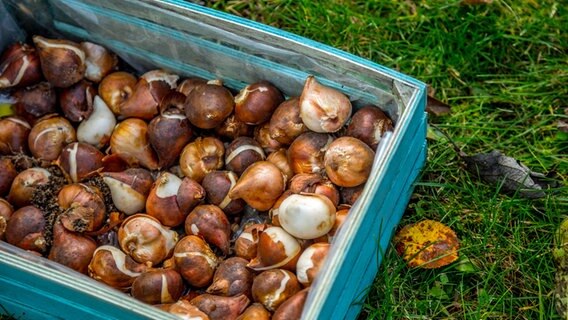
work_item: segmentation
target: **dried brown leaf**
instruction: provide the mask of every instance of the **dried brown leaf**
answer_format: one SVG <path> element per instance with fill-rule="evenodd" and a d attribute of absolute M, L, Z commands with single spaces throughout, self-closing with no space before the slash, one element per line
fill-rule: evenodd
<path fill-rule="evenodd" d="M 433 97 L 429 95 L 428 94 L 427 101 L 426 111 L 436 116 L 440 116 L 449 114 L 451 111 L 451 106 L 440 101 Z"/>
<path fill-rule="evenodd" d="M 424 220 L 417 223 L 411 224 L 404 227 L 396 234 L 393 240 L 397 251 L 407 263 L 409 267 L 417 267 L 429 269 L 439 268 L 447 265 L 457 260 L 458 258 L 459 241 L 454 231 L 447 226 L 437 221 L 431 220 Z"/>

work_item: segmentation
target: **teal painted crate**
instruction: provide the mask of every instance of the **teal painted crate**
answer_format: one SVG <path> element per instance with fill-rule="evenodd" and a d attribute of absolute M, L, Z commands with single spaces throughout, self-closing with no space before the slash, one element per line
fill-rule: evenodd
<path fill-rule="evenodd" d="M 290 96 L 299 94 L 306 76 L 313 73 L 326 85 L 334 87 L 349 95 L 356 108 L 366 103 L 380 105 L 395 121 L 395 131 L 385 139 L 378 148 L 371 176 L 359 201 L 352 209 L 350 217 L 336 238 L 332 251 L 309 296 L 303 315 L 303 319 L 354 319 L 360 311 L 366 290 L 372 283 L 394 230 L 399 222 L 410 197 L 414 182 L 423 166 L 426 155 L 426 119 L 425 114 L 426 86 L 417 80 L 369 61 L 325 45 L 271 27 L 183 1 L 37 0 L 0 0 L 0 50 L 16 39 L 23 39 L 26 34 L 41 34 L 97 42 L 116 52 L 140 73 L 158 67 L 172 70 L 180 74 L 223 79 L 226 85 L 237 90 L 260 79 L 268 79 Z M 0 242 L 0 304 L 17 315 L 25 313 L 25 319 L 175 319 L 169 315 L 132 299 L 89 278 Z"/>

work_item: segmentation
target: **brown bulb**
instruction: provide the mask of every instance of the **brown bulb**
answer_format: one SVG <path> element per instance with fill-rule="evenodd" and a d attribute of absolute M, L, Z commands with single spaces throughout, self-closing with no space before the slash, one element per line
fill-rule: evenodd
<path fill-rule="evenodd" d="M 267 154 L 274 152 L 284 147 L 284 145 L 279 142 L 271 137 L 270 134 L 269 127 L 270 123 L 266 121 L 266 123 L 256 126 L 254 130 L 254 138 L 261 146 Z"/>
<path fill-rule="evenodd" d="M 178 195 L 182 180 L 173 174 L 168 172 L 162 172 L 155 181 L 146 201 L 146 210 L 147 214 L 156 218 L 164 225 L 170 227 L 178 226 L 184 222 L 187 214 L 180 209 L 178 202 Z"/>
<path fill-rule="evenodd" d="M 117 154 L 131 166 L 141 166 L 150 170 L 155 170 L 159 168 L 158 158 L 155 152 L 150 145 L 148 134 L 148 125 L 143 120 L 135 118 L 129 118 L 119 123 L 115 128 L 112 134 L 110 141 L 111 152 Z"/>
<path fill-rule="evenodd" d="M 47 184 L 50 182 L 51 173 L 48 170 L 38 167 L 27 169 L 19 173 L 13 180 L 7 200 L 17 208 L 20 208 L 31 204 L 32 196 L 39 186 Z"/>
<path fill-rule="evenodd" d="M 272 320 L 300 320 L 307 297 L 309 292 L 309 288 L 305 288 L 295 294 L 289 298 L 278 307 L 272 316 Z"/>
<path fill-rule="evenodd" d="M 48 257 L 48 259 L 68 267 L 83 274 L 87 274 L 88 266 L 97 247 L 96 242 L 90 238 L 77 233 L 68 231 L 60 222 L 55 222 L 53 229 L 53 242 Z"/>
<path fill-rule="evenodd" d="M 34 36 L 33 41 L 38 51 L 41 64 L 41 68 L 44 76 L 50 83 L 56 87 L 65 88 L 70 86 L 78 82 L 83 79 L 86 68 L 86 56 L 79 44 L 68 40 L 63 40 L 49 39 L 39 36 Z"/>
<path fill-rule="evenodd" d="M 136 261 L 140 263 L 147 263 L 151 265 L 156 265 L 172 255 L 175 246 L 178 240 L 178 234 L 174 231 L 162 225 L 157 219 L 145 214 L 135 214 L 123 221 L 118 231 L 118 238 L 121 249 Z"/>
<path fill-rule="evenodd" d="M 57 100 L 57 95 L 53 86 L 47 82 L 41 82 L 33 86 L 20 89 L 13 93 L 13 97 L 15 100 L 13 107 L 16 115 L 21 117 L 31 124 L 35 124 L 40 117 L 56 112 Z"/>
<path fill-rule="evenodd" d="M 271 314 L 262 304 L 258 303 L 254 303 L 247 308 L 245 310 L 236 320 L 270 320 L 271 318 Z"/>
<path fill-rule="evenodd" d="M 269 210 L 277 199 L 284 191 L 286 182 L 280 169 L 270 162 L 266 161 L 258 161 L 248 167 L 239 179 L 234 187 L 229 193 L 230 199 L 242 199 L 251 207 L 260 211 L 264 211 Z"/>
<path fill-rule="evenodd" d="M 325 261 L 325 260 L 330 249 L 330 243 L 315 243 L 307 248 L 303 251 L 298 260 L 296 268 L 296 272 L 297 278 L 300 283 L 305 286 L 310 286 L 318 274 Z"/>
<path fill-rule="evenodd" d="M 340 137 L 331 143 L 325 153 L 324 162 L 326 174 L 333 183 L 342 187 L 354 187 L 362 184 L 366 182 L 371 171 L 375 154 L 372 149 L 360 140 L 352 137 Z"/>
<path fill-rule="evenodd" d="M 124 102 L 130 98 L 134 91 L 134 88 L 137 82 L 137 78 L 133 75 L 129 73 L 121 71 L 111 73 L 103 78 L 98 87 L 98 93 L 99 95 L 111 111 L 117 116 L 120 112 L 120 107 Z"/>
<path fill-rule="evenodd" d="M 134 87 L 132 94 L 127 100 L 120 104 L 119 119 L 134 117 L 147 120 L 151 120 L 159 111 L 158 107 L 163 99 L 176 87 L 176 83 L 179 77 L 163 70 L 152 70 L 142 75 Z"/>
<path fill-rule="evenodd" d="M 201 183 L 206 174 L 219 169 L 223 167 L 225 149 L 223 143 L 218 139 L 214 137 L 198 137 L 196 140 L 186 145 L 183 150 L 180 157 L 180 168 L 185 177 L 189 177 L 199 183 Z"/>
<path fill-rule="evenodd" d="M 312 193 L 319 194 L 325 196 L 330 199 L 333 204 L 337 207 L 339 203 L 340 197 L 339 192 L 333 183 L 328 179 L 318 174 L 301 173 L 294 176 L 291 180 L 289 184 L 289 190 L 296 194 L 305 193 Z"/>
<path fill-rule="evenodd" d="M 188 235 L 180 240 L 177 244 L 174 250 L 174 256 L 175 266 L 185 280 L 192 286 L 200 288 L 208 286 L 211 282 L 213 278 L 215 270 L 219 264 L 219 260 L 205 241 L 200 237 L 193 235 Z"/>
<path fill-rule="evenodd" d="M 335 89 L 321 84 L 316 80 L 314 76 L 309 76 L 306 80 L 299 100 L 300 108 L 300 116 L 307 128 L 315 132 L 324 133 L 338 132 L 350 118 L 352 110 L 352 106 L 347 96 Z"/>
<path fill-rule="evenodd" d="M 228 194 L 232 188 L 236 185 L 238 178 L 234 172 L 230 171 L 214 171 L 207 174 L 203 180 L 202 185 L 205 191 L 208 204 L 218 205 L 226 214 L 230 215 L 242 212 L 246 204 L 242 199 L 231 199 Z"/>
<path fill-rule="evenodd" d="M 208 287 L 206 292 L 212 294 L 223 296 L 233 296 L 241 294 L 245 294 L 246 296 L 251 297 L 251 289 L 254 275 L 252 271 L 247 268 L 248 261 L 239 257 L 231 257 L 221 262 L 215 272 L 212 284 Z"/>
<path fill-rule="evenodd" d="M 295 238 L 280 227 L 268 227 L 258 236 L 257 255 L 247 266 L 256 271 L 260 271 L 278 268 L 289 268 L 294 270 L 296 266 L 296 261 L 300 254 L 301 250 L 300 243 Z"/>
<path fill-rule="evenodd" d="M 351 206 L 343 204 L 338 207 L 338 209 L 336 212 L 336 216 L 334 225 L 330 231 L 329 231 L 328 235 L 332 240 L 335 235 L 336 235 L 340 228 L 345 222 L 350 210 Z"/>
<path fill-rule="evenodd" d="M 148 304 L 155 304 L 174 303 L 181 297 L 184 287 L 183 281 L 178 272 L 173 269 L 150 269 L 136 278 L 133 283 L 131 293 L 133 297 Z"/>
<path fill-rule="evenodd" d="M 72 182 L 76 183 L 96 174 L 103 166 L 102 160 L 104 156 L 103 153 L 93 146 L 85 143 L 78 142 L 74 142 L 64 147 L 57 162 L 60 168 L 65 172 Z"/>
<path fill-rule="evenodd" d="M 47 248 L 47 244 L 45 234 L 46 221 L 43 212 L 39 209 L 33 206 L 27 206 L 14 211 L 7 224 L 5 234 L 5 238 L 7 242 L 20 248 L 25 250 L 29 250 L 41 253 L 45 252 Z"/>
<path fill-rule="evenodd" d="M 149 141 L 153 148 L 156 152 L 159 160 L 159 166 L 162 168 L 168 168 L 172 166 L 179 157 L 183 149 L 191 140 L 193 133 L 192 129 L 188 120 L 181 110 L 172 108 L 153 118 L 150 122 L 148 128 L 148 133 Z"/>
<path fill-rule="evenodd" d="M 27 121 L 20 117 L 12 116 L 0 118 L 0 154 L 4 155 L 8 155 L 28 152 L 28 137 L 31 130 L 31 127 Z"/>
<path fill-rule="evenodd" d="M 288 159 L 295 174 L 302 173 L 323 173 L 324 169 L 324 155 L 329 145 L 333 140 L 332 136 L 324 133 L 306 132 L 295 139 L 288 149 Z"/>
<path fill-rule="evenodd" d="M 347 128 L 346 135 L 359 139 L 365 143 L 374 151 L 376 151 L 378 145 L 386 131 L 393 131 L 393 124 L 391 119 L 382 111 L 378 107 L 372 106 L 366 106 L 355 112 L 353 116 L 352 116 L 350 124 Z"/>
<path fill-rule="evenodd" d="M 273 163 L 279 168 L 285 177 L 285 178 L 288 183 L 294 175 L 293 171 L 287 156 L 287 149 L 280 149 L 269 154 L 266 160 Z"/>
<path fill-rule="evenodd" d="M 295 294 L 301 289 L 296 277 L 293 273 L 287 270 L 278 269 L 264 271 L 254 278 L 252 289 L 253 301 L 262 303 L 269 311 L 275 311 L 282 303 Z"/>
<path fill-rule="evenodd" d="M 361 185 L 354 187 L 344 187 L 340 188 L 341 202 L 346 204 L 353 205 L 357 200 L 360 196 L 364 189 L 365 184 L 361 184 Z"/>
<path fill-rule="evenodd" d="M 239 176 L 253 163 L 264 160 L 266 157 L 263 150 L 258 142 L 249 137 L 239 137 L 232 141 L 227 148 L 225 154 L 225 165 L 227 169 L 234 172 Z"/>
<path fill-rule="evenodd" d="M 222 124 L 215 129 L 216 134 L 227 139 L 232 140 L 242 136 L 252 136 L 254 128 L 236 119 L 236 116 L 233 114 L 226 118 Z"/>
<path fill-rule="evenodd" d="M 1 157 L 0 160 L 0 197 L 7 195 L 14 180 L 18 173 L 14 164 L 11 159 L 5 157 Z"/>
<path fill-rule="evenodd" d="M 131 215 L 143 211 L 145 207 L 146 201 L 154 181 L 151 174 L 148 170 L 141 168 L 129 168 L 124 171 L 118 172 L 106 172 L 102 174 L 103 180 L 109 188 L 112 196 L 113 202 L 118 209 L 128 215 Z"/>
<path fill-rule="evenodd" d="M 207 80 L 197 77 L 193 77 L 185 79 L 177 86 L 176 91 L 181 93 L 186 96 L 188 96 L 190 92 L 198 86 L 207 84 Z"/>
<path fill-rule="evenodd" d="M 82 184 L 67 184 L 58 192 L 58 203 L 63 213 L 59 215 L 62 225 L 68 230 L 76 232 L 90 232 L 95 231 L 101 228 L 106 217 L 106 209 L 103 196 L 100 190 L 95 187 Z"/>
<path fill-rule="evenodd" d="M 177 201 L 180 209 L 184 214 L 188 214 L 198 205 L 202 203 L 206 196 L 206 192 L 204 187 L 191 178 L 186 177 L 182 179 L 182 181 L 177 196 Z"/>
<path fill-rule="evenodd" d="M 9 46 L 0 57 L 0 89 L 4 89 L 14 87 L 23 87 L 35 84 L 41 80 L 42 75 L 39 57 L 35 48 L 28 44 L 18 42 Z"/>
<path fill-rule="evenodd" d="M 288 145 L 292 143 L 298 136 L 308 130 L 300 117 L 299 99 L 296 96 L 280 104 L 270 119 L 269 132 L 271 137 L 275 140 L 283 144 Z"/>
<path fill-rule="evenodd" d="M 233 297 L 225 297 L 208 294 L 202 294 L 190 301 L 190 303 L 198 308 L 209 316 L 210 320 L 235 320 L 246 308 L 250 304 L 250 300 L 244 295 L 240 295 Z"/>
<path fill-rule="evenodd" d="M 238 95 L 235 98 L 235 115 L 238 120 L 250 125 L 257 125 L 269 120 L 273 112 L 284 99 L 282 93 L 273 85 L 267 81 L 261 81 L 256 83 L 248 85 L 240 91 Z"/>
<path fill-rule="evenodd" d="M 259 241 L 259 237 L 262 232 L 269 226 L 265 224 L 253 224 L 246 227 L 236 240 L 234 248 L 236 256 L 243 258 L 249 261 L 253 259 L 257 256 L 257 246 Z"/>
<path fill-rule="evenodd" d="M 233 112 L 234 106 L 233 96 L 229 90 L 222 86 L 210 84 L 195 87 L 188 95 L 185 104 L 185 109 L 186 115 L 192 125 L 202 129 L 211 129 L 221 125 L 226 118 Z"/>
<path fill-rule="evenodd" d="M 203 237 L 206 241 L 220 249 L 224 254 L 228 254 L 230 242 L 229 244 L 231 230 L 229 222 L 223 211 L 218 207 L 214 205 L 199 205 L 188 215 L 185 221 L 185 232 L 189 235 L 195 235 Z"/>
<path fill-rule="evenodd" d="M 96 90 L 90 81 L 83 80 L 68 88 L 63 89 L 59 95 L 60 105 L 65 117 L 69 120 L 75 122 L 80 122 L 92 115 L 94 98 L 96 95 Z"/>
<path fill-rule="evenodd" d="M 147 270 L 146 265 L 137 263 L 131 258 L 125 254 L 118 248 L 108 245 L 104 245 L 99 247 L 94 251 L 92 260 L 88 266 L 88 272 L 89 276 L 96 280 L 100 281 L 114 288 L 125 290 L 131 287 L 132 283 L 139 275 Z"/>
<path fill-rule="evenodd" d="M 82 42 L 80 45 L 86 55 L 86 65 L 85 78 L 98 84 L 103 78 L 117 67 L 118 61 L 116 54 L 110 52 L 105 48 L 99 45 L 89 42 Z"/>
<path fill-rule="evenodd" d="M 33 157 L 48 161 L 56 160 L 59 156 L 63 148 L 70 143 L 77 141 L 76 134 L 74 127 L 70 124 L 68 120 L 62 117 L 56 116 L 52 117 L 47 117 L 35 124 L 32 128 L 28 137 L 28 144 Z"/>
<path fill-rule="evenodd" d="M 8 221 L 9 221 L 14 211 L 13 207 L 12 206 L 9 202 L 2 198 L 0 198 L 0 240 L 4 240 L 5 239 L 4 235 L 6 231 Z"/>
<path fill-rule="evenodd" d="M 190 304 L 190 302 L 186 300 L 183 300 L 183 296 L 180 300 L 175 303 L 167 304 L 159 304 L 154 306 L 158 308 L 175 315 L 183 319 L 200 320 L 209 320 L 209 316 L 198 309 L 198 308 Z"/>

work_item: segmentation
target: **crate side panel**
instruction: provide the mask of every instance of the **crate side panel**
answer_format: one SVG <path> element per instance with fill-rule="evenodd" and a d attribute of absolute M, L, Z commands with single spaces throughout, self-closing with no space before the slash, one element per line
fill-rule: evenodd
<path fill-rule="evenodd" d="M 358 288 L 368 286 L 370 282 L 365 282 L 362 278 L 367 272 L 371 282 L 378 269 L 378 264 L 369 269 L 369 259 L 375 259 L 379 264 L 386 249 L 393 231 L 397 226 L 408 202 L 403 196 L 411 190 L 412 184 L 423 165 L 424 161 L 422 148 L 425 140 L 424 130 L 419 130 L 413 140 L 408 143 L 409 148 L 407 154 L 403 156 L 401 163 L 412 163 L 412 165 L 407 165 L 399 172 L 394 173 L 395 179 L 393 185 L 388 189 L 390 197 L 387 198 L 377 206 L 377 212 L 384 213 L 383 217 L 376 217 L 371 214 L 365 217 L 364 225 L 370 226 L 367 232 L 358 232 L 353 236 L 354 242 L 358 242 L 360 247 L 355 251 L 350 251 L 349 262 L 342 264 L 342 275 L 337 278 L 345 278 L 346 285 L 334 294 L 339 295 L 335 304 L 326 303 L 325 313 L 321 314 L 319 318 L 324 319 L 330 316 L 334 318 L 341 318 L 347 311 L 351 304 L 364 294 Z M 416 150 L 420 150 L 416 155 Z"/>
<path fill-rule="evenodd" d="M 351 297 L 352 302 L 346 314 L 343 309 L 336 309 L 336 314 L 344 314 L 344 319 L 355 319 L 360 312 L 368 291 L 369 287 L 373 283 L 384 256 L 396 229 L 396 225 L 395 228 L 386 230 L 381 234 L 377 233 L 368 238 L 374 239 L 380 236 L 380 242 L 379 247 L 371 248 L 372 252 L 366 256 L 370 260 L 366 263 L 363 261 L 358 261 L 356 265 L 367 265 L 366 271 L 361 272 L 362 276 L 361 280 L 354 280 L 353 283 L 358 283 L 357 289 L 351 292 L 343 291 L 344 298 Z M 421 170 L 422 166 L 415 166 L 407 182 L 410 186 L 408 189 L 402 192 L 393 211 L 394 214 L 393 219 L 399 221 L 404 213 L 405 209 L 412 194 L 414 187 L 412 184 L 419 175 Z M 424 149 L 419 155 L 417 163 L 424 162 L 426 155 L 426 148 L 424 144 Z M 361 254 L 360 259 L 364 260 L 364 254 Z M 384 251 L 377 252 L 377 248 Z M 367 252 L 363 248 L 362 253 Z M 352 274 L 358 274 L 355 270 Z"/>

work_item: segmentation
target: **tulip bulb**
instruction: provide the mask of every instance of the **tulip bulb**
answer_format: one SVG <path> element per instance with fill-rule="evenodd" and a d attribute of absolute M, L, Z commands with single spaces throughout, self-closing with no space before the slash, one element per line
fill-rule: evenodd
<path fill-rule="evenodd" d="M 131 215 L 141 211 L 145 208 L 146 201 L 153 183 L 153 178 L 148 170 L 140 168 L 131 168 L 121 172 L 106 172 L 102 174 L 104 183 L 105 182 L 110 190 L 113 202 L 118 209 L 128 215 Z"/>
<path fill-rule="evenodd" d="M 271 314 L 262 304 L 258 303 L 253 303 L 253 304 L 246 308 L 245 311 L 235 320 L 270 320 L 271 318 Z"/>
<path fill-rule="evenodd" d="M 133 93 L 137 80 L 135 76 L 126 72 L 119 71 L 111 73 L 104 77 L 100 83 L 98 89 L 98 94 L 112 112 L 116 115 L 120 114 L 120 107 L 124 102 L 128 100 Z"/>
<path fill-rule="evenodd" d="M 184 284 L 182 279 L 178 272 L 173 269 L 150 269 L 136 278 L 132 284 L 131 294 L 135 298 L 149 304 L 156 304 L 175 303 L 181 296 L 184 289 Z"/>
<path fill-rule="evenodd" d="M 88 266 L 97 247 L 96 242 L 90 238 L 67 230 L 61 223 L 56 222 L 53 228 L 53 242 L 48 257 L 48 259 L 59 263 L 83 274 L 87 274 Z"/>
<path fill-rule="evenodd" d="M 207 173 L 220 169 L 224 163 L 224 157 L 225 149 L 223 144 L 219 139 L 212 137 L 198 137 L 196 140 L 186 145 L 181 154 L 179 162 L 183 174 L 201 184 L 201 182 Z"/>
<path fill-rule="evenodd" d="M 373 106 L 365 106 L 357 111 L 353 116 L 349 125 L 346 131 L 346 135 L 359 139 L 365 143 L 374 151 L 376 151 L 378 145 L 386 131 L 393 131 L 393 124 L 391 119 L 381 110 L 377 107 Z"/>
<path fill-rule="evenodd" d="M 99 96 L 95 96 L 93 103 L 93 111 L 88 118 L 87 118 L 80 123 L 77 130 L 77 137 L 78 141 L 90 144 L 100 149 L 109 142 L 114 129 L 116 125 L 116 118 L 109 108 Z"/>
<path fill-rule="evenodd" d="M 247 268 L 248 261 L 239 257 L 231 257 L 221 262 L 215 272 L 212 284 L 207 288 L 206 292 L 212 294 L 224 296 L 235 296 L 240 294 L 244 294 L 249 297 L 251 297 L 251 288 L 254 276 L 253 272 Z"/>
<path fill-rule="evenodd" d="M 313 281 L 319 272 L 324 263 L 330 248 L 330 244 L 326 243 L 315 243 L 304 250 L 300 256 L 297 263 L 296 269 L 296 273 L 298 280 L 302 285 L 306 286 L 310 286 Z"/>
<path fill-rule="evenodd" d="M 341 129 L 345 123 L 349 120 L 352 110 L 352 105 L 348 98 L 342 93 L 332 88 L 319 84 L 314 76 L 310 76 L 306 79 L 300 99 L 300 117 L 307 128 L 315 132 L 323 133 L 330 132 L 335 132 Z"/>
<path fill-rule="evenodd" d="M 257 247 L 257 256 L 248 265 L 248 267 L 256 271 L 260 271 L 278 268 L 282 267 L 298 257 L 301 250 L 299 242 L 292 236 L 283 229 L 279 227 L 269 227 L 260 234 Z"/>
<path fill-rule="evenodd" d="M 285 301 L 277 308 L 272 317 L 272 320 L 300 320 L 303 310 L 305 302 L 307 298 L 309 292 L 309 288 L 305 288 L 292 296 Z"/>
<path fill-rule="evenodd" d="M 148 133 L 149 141 L 153 148 L 156 152 L 159 160 L 159 166 L 162 168 L 169 168 L 174 164 L 180 155 L 183 149 L 191 140 L 193 132 L 188 119 L 178 109 L 172 108 L 153 118 L 149 124 L 148 129 Z"/>
<path fill-rule="evenodd" d="M 116 54 L 110 52 L 105 48 L 99 45 L 89 42 L 82 42 L 80 45 L 86 55 L 85 65 L 86 63 L 85 78 L 96 83 L 100 82 L 106 75 L 116 68 L 118 61 Z"/>
<path fill-rule="evenodd" d="M 291 271 L 280 269 L 269 270 L 264 271 L 254 278 L 252 288 L 252 292 L 254 301 L 262 303 L 269 311 L 275 311 L 281 304 L 300 290 L 300 285 L 295 275 Z"/>
<path fill-rule="evenodd" d="M 59 191 L 58 198 L 59 207 L 64 211 L 59 215 L 62 225 L 68 230 L 78 232 L 91 232 L 101 228 L 106 217 L 106 209 L 102 194 L 97 188 L 83 184 L 67 184 Z"/>
<path fill-rule="evenodd" d="M 228 139 L 233 140 L 241 136 L 253 136 L 253 127 L 248 125 L 241 121 L 237 120 L 234 114 L 233 114 L 226 118 L 222 124 L 215 129 L 215 132 L 220 136 Z"/>
<path fill-rule="evenodd" d="M 36 158 L 48 161 L 56 160 L 59 156 L 63 148 L 68 144 L 77 141 L 76 136 L 76 132 L 74 128 L 66 118 L 56 116 L 54 117 L 49 117 L 39 121 L 33 126 L 28 137 L 28 144 L 32 155 Z"/>
<path fill-rule="evenodd" d="M 135 118 L 130 118 L 121 122 L 115 127 L 110 140 L 111 152 L 117 154 L 131 166 L 137 166 L 139 165 L 150 170 L 155 170 L 159 168 L 157 155 L 150 145 L 148 135 L 148 125 L 143 120 Z"/>
<path fill-rule="evenodd" d="M 211 129 L 221 125 L 226 118 L 233 112 L 234 106 L 233 96 L 229 90 L 221 85 L 209 84 L 204 84 L 196 87 L 189 93 L 185 102 L 185 114 L 193 126 L 203 129 Z"/>
<path fill-rule="evenodd" d="M 230 236 L 231 231 L 229 222 L 223 211 L 218 207 L 214 205 L 199 205 L 193 209 L 191 213 L 187 217 L 185 221 L 185 230 L 187 235 L 195 235 L 203 237 L 206 241 L 220 249 L 225 254 L 229 254 Z"/>
<path fill-rule="evenodd" d="M 39 209 L 33 206 L 26 206 L 17 210 L 13 213 L 8 221 L 4 235 L 7 242 L 20 248 L 25 250 L 29 250 L 41 253 L 45 252 L 47 248 L 47 242 L 45 236 L 45 227 L 47 223 L 43 212 Z"/>
<path fill-rule="evenodd" d="M 12 206 L 9 202 L 4 199 L 0 198 L 0 240 L 4 240 L 5 239 L 4 235 L 6 231 L 7 224 L 14 211 L 13 207 Z"/>
<path fill-rule="evenodd" d="M 88 266 L 88 272 L 89 276 L 96 280 L 100 281 L 114 288 L 126 290 L 128 288 L 132 285 L 133 281 L 147 269 L 146 265 L 137 263 L 118 248 L 108 245 L 104 245 L 99 247 L 94 251 L 92 260 Z"/>
<path fill-rule="evenodd" d="M 180 240 L 176 245 L 173 255 L 176 267 L 184 279 L 192 286 L 200 288 L 208 286 L 213 278 L 215 270 L 219 264 L 219 260 L 205 241 L 200 237 L 192 235 L 188 235 Z"/>
<path fill-rule="evenodd" d="M 259 241 L 259 237 L 262 232 L 269 227 L 265 224 L 253 224 L 246 227 L 236 240 L 234 248 L 236 256 L 243 258 L 249 261 L 257 256 L 257 246 Z"/>
<path fill-rule="evenodd" d="M 131 216 L 124 220 L 118 231 L 119 242 L 122 250 L 139 263 L 148 263 L 151 265 L 156 265 L 160 263 L 171 255 L 178 240 L 178 234 L 174 231 L 164 226 L 156 219 L 148 215 L 142 214 L 137 214 Z"/>
<path fill-rule="evenodd" d="M 20 208 L 31 204 L 32 196 L 39 186 L 44 185 L 50 182 L 51 173 L 48 170 L 38 167 L 27 169 L 21 172 L 14 178 L 7 200 L 16 207 Z"/>
<path fill-rule="evenodd" d="M 177 199 L 182 180 L 173 174 L 168 172 L 162 172 L 155 182 L 148 196 L 146 203 L 146 210 L 147 214 L 156 218 L 164 225 L 170 227 L 174 227 L 183 223 L 187 215 L 187 214 L 180 209 Z"/>
<path fill-rule="evenodd" d="M 134 87 L 132 94 L 129 98 L 120 105 L 119 118 L 123 118 L 136 117 L 142 119 L 149 120 L 159 113 L 158 107 L 163 98 L 169 94 L 171 90 L 175 89 L 178 76 L 161 70 L 152 70 L 142 75 Z"/>
<path fill-rule="evenodd" d="M 234 297 L 224 297 L 207 294 L 202 294 L 191 300 L 190 303 L 195 306 L 208 315 L 211 320 L 232 320 L 237 318 L 246 308 L 251 303 L 247 296 L 243 295 L 239 295 Z"/>
<path fill-rule="evenodd" d="M 328 233 L 334 225 L 336 209 L 334 205 L 327 197 L 316 194 L 293 194 L 286 198 L 280 205 L 278 211 L 278 219 L 283 228 L 289 233 L 295 237 L 302 239 L 314 239 L 322 236 Z"/>
<path fill-rule="evenodd" d="M 14 102 L 13 107 L 15 114 L 22 117 L 31 124 L 35 124 L 38 120 L 40 118 L 46 115 L 57 112 L 56 108 L 57 106 L 57 95 L 53 86 L 47 82 L 41 82 L 33 86 L 22 88 L 13 93 Z M 63 107 L 66 101 L 64 100 L 59 103 Z"/>
<path fill-rule="evenodd" d="M 207 202 L 219 206 L 227 215 L 236 214 L 244 210 L 246 203 L 241 199 L 231 199 L 228 194 L 232 188 L 236 185 L 238 178 L 234 172 L 230 171 L 214 171 L 207 174 L 203 180 L 202 185 L 206 194 Z"/>
<path fill-rule="evenodd" d="M 38 54 L 35 48 L 30 45 L 22 43 L 15 43 L 8 47 L 0 57 L 0 90 L 13 87 L 23 87 L 35 84 L 41 80 L 41 68 Z"/>
<path fill-rule="evenodd" d="M 271 153 L 280 149 L 284 147 L 284 145 L 271 137 L 269 130 L 269 122 L 256 126 L 254 130 L 254 139 L 259 143 L 266 153 Z"/>
<path fill-rule="evenodd" d="M 157 308 L 175 315 L 183 320 L 209 320 L 209 316 L 198 309 L 198 308 L 190 304 L 190 302 L 186 300 L 181 300 L 170 304 L 163 304 L 155 305 Z"/>
<path fill-rule="evenodd" d="M 300 135 L 290 146 L 287 153 L 289 162 L 295 174 L 304 173 L 323 173 L 324 169 L 325 169 L 323 161 L 325 152 L 333 140 L 332 136 L 327 134 L 311 132 L 307 132 Z"/>
<path fill-rule="evenodd" d="M 75 122 L 79 122 L 90 116 L 93 111 L 93 100 L 96 95 L 96 91 L 91 82 L 83 80 L 74 85 L 61 91 L 59 97 L 61 109 L 68 120 Z"/>
<path fill-rule="evenodd" d="M 28 137 L 31 130 L 31 127 L 27 121 L 22 118 L 14 116 L 0 118 L 0 154 L 5 155 L 24 153 L 28 152 Z"/>
<path fill-rule="evenodd" d="M 49 39 L 39 36 L 34 36 L 33 40 L 38 50 L 44 77 L 52 84 L 56 87 L 66 88 L 80 81 L 84 76 L 86 68 L 86 57 L 85 52 L 81 49 L 80 45 L 74 42 L 66 40 L 61 40 Z"/>
<path fill-rule="evenodd" d="M 287 149 L 280 149 L 269 154 L 266 160 L 276 165 L 282 172 L 284 176 L 286 181 L 290 181 L 294 175 L 293 171 L 287 156 Z"/>
<path fill-rule="evenodd" d="M 296 194 L 301 193 L 314 193 L 318 194 L 323 195 L 330 199 L 336 207 L 339 203 L 340 197 L 339 192 L 334 184 L 328 179 L 318 174 L 313 174 L 301 173 L 303 174 L 298 174 L 293 177 L 289 184 L 289 190 Z"/>
<path fill-rule="evenodd" d="M 104 155 L 101 151 L 93 146 L 85 143 L 75 142 L 64 147 L 57 162 L 60 168 L 65 172 L 72 182 L 76 183 L 97 173 L 103 166 L 102 160 Z"/>
<path fill-rule="evenodd" d="M 337 139 L 330 144 L 324 156 L 324 162 L 326 173 L 331 181 L 335 184 L 342 187 L 354 187 L 362 184 L 366 182 L 370 174 L 375 154 L 371 148 L 360 140 L 355 138 L 345 136 Z"/>
<path fill-rule="evenodd" d="M 282 93 L 273 85 L 267 81 L 261 81 L 256 83 L 248 85 L 240 91 L 238 95 L 235 98 L 235 115 L 238 120 L 250 125 L 257 125 L 269 120 L 273 112 L 284 99 Z"/>
<path fill-rule="evenodd" d="M 272 163 L 267 161 L 259 161 L 254 163 L 246 169 L 234 187 L 229 193 L 230 199 L 242 199 L 251 207 L 260 211 L 265 211 L 271 208 L 274 203 L 278 198 L 284 192 L 286 183 L 284 176 L 278 167 Z"/>
<path fill-rule="evenodd" d="M 185 177 L 183 179 L 179 189 L 178 188 L 177 201 L 180 209 L 184 214 L 188 214 L 198 205 L 204 201 L 206 194 L 205 188 L 191 178 Z"/>
<path fill-rule="evenodd" d="M 270 136 L 277 141 L 283 144 L 288 145 L 292 143 L 298 136 L 308 130 L 302 121 L 300 114 L 299 99 L 295 97 L 280 104 L 276 110 L 275 110 L 270 119 L 269 130 Z"/>
<path fill-rule="evenodd" d="M 14 180 L 18 173 L 14 164 L 11 159 L 5 157 L 1 157 L 0 160 L 0 197 L 4 197 L 9 191 Z"/>

